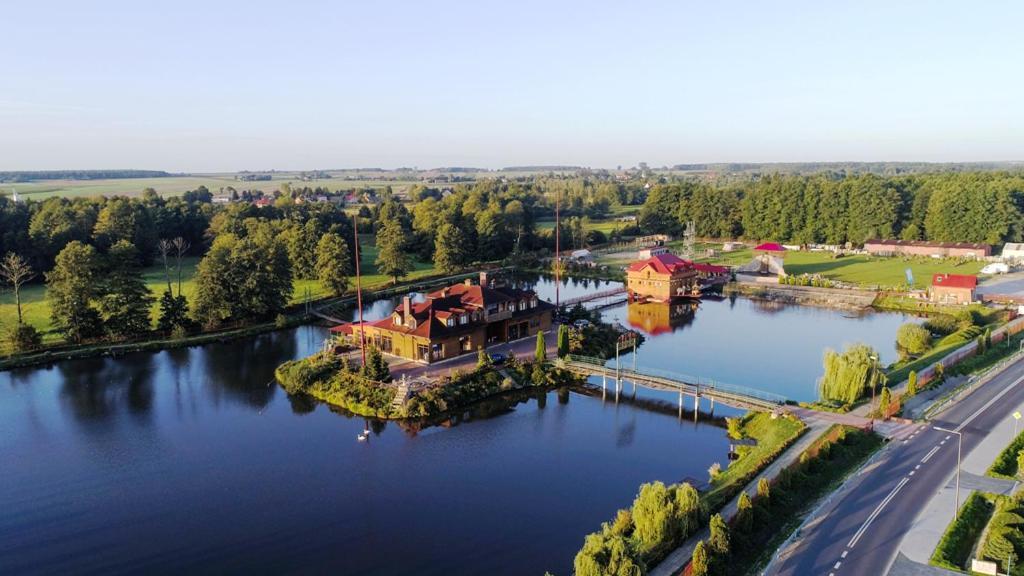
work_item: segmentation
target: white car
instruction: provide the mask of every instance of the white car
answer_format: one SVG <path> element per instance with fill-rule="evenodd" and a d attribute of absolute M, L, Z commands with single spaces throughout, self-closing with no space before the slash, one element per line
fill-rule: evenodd
<path fill-rule="evenodd" d="M 990 263 L 982 268 L 980 271 L 983 274 L 1004 274 L 1009 272 L 1009 268 L 1007 264 L 1003 263 Z"/>

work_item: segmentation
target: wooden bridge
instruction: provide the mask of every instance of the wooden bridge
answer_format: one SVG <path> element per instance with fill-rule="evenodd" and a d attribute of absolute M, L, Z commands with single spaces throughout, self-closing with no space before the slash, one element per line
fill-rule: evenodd
<path fill-rule="evenodd" d="M 730 406 L 746 409 L 759 410 L 776 410 L 785 404 L 787 399 L 783 396 L 750 388 L 717 382 L 713 380 L 643 368 L 616 368 L 616 366 L 606 366 L 603 359 L 573 355 L 569 355 L 559 361 L 565 369 L 586 376 L 601 376 L 603 384 L 606 388 L 608 379 L 612 379 L 617 395 L 622 391 L 623 381 L 631 381 L 634 385 L 656 390 L 679 393 L 679 404 L 682 411 L 683 395 L 694 397 L 694 410 L 699 409 L 700 397 L 710 398 L 712 410 L 716 400 Z"/>

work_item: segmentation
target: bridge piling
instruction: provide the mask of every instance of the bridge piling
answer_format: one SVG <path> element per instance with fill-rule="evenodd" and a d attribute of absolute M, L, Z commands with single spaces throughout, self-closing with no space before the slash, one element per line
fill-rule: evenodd
<path fill-rule="evenodd" d="M 679 418 L 681 419 L 683 415 L 683 402 L 684 404 L 683 393 L 681 389 L 680 388 L 678 402 Z"/>

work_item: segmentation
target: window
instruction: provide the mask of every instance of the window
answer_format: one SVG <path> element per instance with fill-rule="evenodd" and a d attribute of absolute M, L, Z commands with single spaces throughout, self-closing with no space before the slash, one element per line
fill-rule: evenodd
<path fill-rule="evenodd" d="M 396 326 L 400 326 L 402 324 L 402 320 L 400 315 L 396 314 L 394 316 L 394 323 Z"/>
<path fill-rule="evenodd" d="M 391 336 L 386 336 L 381 338 L 380 343 L 380 348 L 382 352 L 391 353 L 393 348 L 393 342 Z"/>
<path fill-rule="evenodd" d="M 538 304 L 538 300 L 536 298 L 532 298 L 530 302 L 530 308 L 536 308 Z"/>
<path fill-rule="evenodd" d="M 429 346 L 421 344 L 416 344 L 416 355 L 418 359 L 425 360 L 429 360 Z"/>
<path fill-rule="evenodd" d="M 453 327 L 454 325 L 454 318 L 450 317 L 446 320 L 446 325 L 449 327 Z"/>
<path fill-rule="evenodd" d="M 461 314 L 459 318 L 459 322 L 462 326 L 463 325 L 467 324 L 468 320 L 468 314 Z"/>
<path fill-rule="evenodd" d="M 524 312 L 527 308 L 527 302 L 524 300 L 519 302 L 519 310 Z"/>

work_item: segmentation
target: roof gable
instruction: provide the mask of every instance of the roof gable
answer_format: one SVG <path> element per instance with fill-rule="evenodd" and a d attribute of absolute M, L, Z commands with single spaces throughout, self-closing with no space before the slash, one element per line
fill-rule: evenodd
<path fill-rule="evenodd" d="M 974 289 L 977 285 L 977 277 L 972 275 L 940 274 L 933 275 L 932 284 L 933 287 L 946 287 L 951 288 Z"/>

